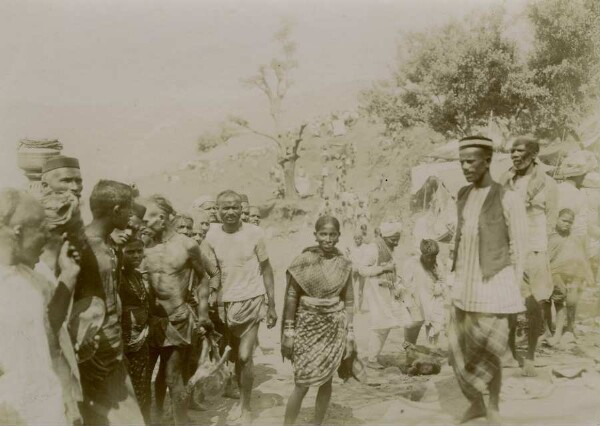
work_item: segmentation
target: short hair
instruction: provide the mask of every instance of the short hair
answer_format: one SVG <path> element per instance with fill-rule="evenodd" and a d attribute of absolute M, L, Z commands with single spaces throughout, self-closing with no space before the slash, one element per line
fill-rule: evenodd
<path fill-rule="evenodd" d="M 540 148 L 538 140 L 532 137 L 528 136 L 518 136 L 513 142 L 512 146 L 519 145 L 525 145 L 525 148 L 530 152 L 534 154 L 538 154 L 540 150 Z"/>
<path fill-rule="evenodd" d="M 221 199 L 226 198 L 232 198 L 236 200 L 240 205 L 242 201 L 242 197 L 236 192 L 232 190 L 225 190 L 218 194 L 217 199 L 217 204 L 219 203 Z"/>
<path fill-rule="evenodd" d="M 337 218 L 334 217 L 329 215 L 325 215 L 318 218 L 315 224 L 315 231 L 317 232 L 323 227 L 328 224 L 329 224 L 333 225 L 337 232 L 340 233 L 340 223 Z"/>
<path fill-rule="evenodd" d="M 131 205 L 133 197 L 131 187 L 128 185 L 120 182 L 109 180 L 100 180 L 93 188 L 90 198 L 90 209 L 94 218 L 101 218 L 111 213 L 115 206 L 126 206 Z"/>
<path fill-rule="evenodd" d="M 568 208 L 564 208 L 559 211 L 559 217 L 565 214 L 568 214 L 574 217 L 575 217 L 575 213 L 572 209 Z"/>
<path fill-rule="evenodd" d="M 175 210 L 170 201 L 163 196 L 159 194 L 152 194 L 148 199 L 148 201 L 156 205 L 162 211 L 169 216 L 173 216 L 177 214 L 176 210 Z"/>

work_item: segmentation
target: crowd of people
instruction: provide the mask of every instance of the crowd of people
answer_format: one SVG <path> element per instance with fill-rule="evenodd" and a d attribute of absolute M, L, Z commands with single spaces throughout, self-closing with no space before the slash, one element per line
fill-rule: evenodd
<path fill-rule="evenodd" d="M 141 195 L 135 187 L 113 180 L 101 180 L 92 189 L 89 204 L 93 220 L 84 225 L 79 208 L 83 185 L 78 159 L 58 155 L 45 163 L 42 176 L 43 193 L 35 196 L 11 187 L 0 190 L 0 331 L 3 343 L 0 353 L 0 424 L 104 425 L 150 424 L 153 404 L 161 423 L 190 424 L 189 408 L 202 410 L 202 387 L 192 399 L 188 382 L 197 371 L 203 350 L 214 343 L 232 364 L 232 373 L 223 390 L 223 396 L 239 399 L 227 419 L 250 424 L 255 352 L 261 323 L 271 330 L 278 322 L 273 271 L 261 225 L 261 211 L 243 194 L 230 190 L 197 198 L 188 212 L 177 212 L 164 195 Z M 551 347 L 567 338 L 575 339 L 576 310 L 582 289 L 598 279 L 586 237 L 598 232 L 598 222 L 587 220 L 577 192 L 587 169 L 576 165 L 563 173 L 565 182 L 558 184 L 538 167 L 539 142 L 530 138 L 517 138 L 512 147 L 513 167 L 496 183 L 489 173 L 494 148 L 491 139 L 475 135 L 459 141 L 459 157 L 467 185 L 457 193 L 457 224 L 451 251 L 451 271 L 439 257 L 441 242 L 427 237 L 418 240 L 418 254 L 399 261 L 395 252 L 404 231 L 400 222 L 388 219 L 372 229 L 365 201 L 344 202 L 342 212 L 325 203 L 314 226 L 315 245 L 299 251 L 286 270 L 286 284 L 281 317 L 281 355 L 293 365 L 295 386 L 287 403 L 283 424 L 295 424 L 307 389 L 318 386 L 314 423 L 322 424 L 331 398 L 333 376 L 362 378 L 364 372 L 354 332 L 355 313 L 367 312 L 370 326 L 366 365 L 371 371 L 384 369 L 379 358 L 392 328 L 404 328 L 404 349 L 416 344 L 424 327 L 426 345 L 439 346 L 441 334 L 447 337 L 449 360 L 461 389 L 471 404 L 461 421 L 485 416 L 491 424 L 498 424 L 503 358 L 509 352 L 521 366 L 524 375 L 535 376 L 534 358 L 540 337 Z M 526 354 L 520 354 L 516 346 L 517 314 L 527 313 L 528 337 Z M 354 226 L 354 246 L 345 251 L 337 246 L 345 224 Z"/>

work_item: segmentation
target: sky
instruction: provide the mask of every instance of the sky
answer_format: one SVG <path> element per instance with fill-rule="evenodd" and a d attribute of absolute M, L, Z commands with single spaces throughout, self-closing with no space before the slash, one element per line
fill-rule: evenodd
<path fill-rule="evenodd" d="M 272 36 L 284 18 L 294 22 L 293 39 L 297 42 L 299 67 L 294 76 L 295 83 L 289 95 L 287 113 L 292 118 L 355 107 L 356 92 L 374 80 L 387 77 L 395 61 L 397 42 L 405 32 L 425 31 L 478 9 L 504 4 L 508 11 L 518 17 L 525 0 L 162 0 L 2 0 L 0 9 L 0 185 L 22 185 L 24 181 L 16 165 L 16 142 L 22 138 L 57 138 L 64 144 L 64 154 L 79 156 L 88 187 L 101 176 L 126 180 L 160 171 L 193 158 L 196 138 L 229 114 L 240 114 L 253 120 L 260 126 L 267 126 L 266 104 L 259 93 L 242 87 L 241 79 L 253 74 L 259 65 L 269 61 L 275 49 Z"/>

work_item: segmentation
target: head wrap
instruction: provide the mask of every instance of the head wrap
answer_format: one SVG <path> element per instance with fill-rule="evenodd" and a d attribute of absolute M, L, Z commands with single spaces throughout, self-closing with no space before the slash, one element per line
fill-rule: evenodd
<path fill-rule="evenodd" d="M 462 138 L 459 142 L 459 150 L 470 147 L 477 147 L 482 148 L 493 149 L 493 141 L 487 137 L 481 136 L 467 136 L 469 137 Z"/>
<path fill-rule="evenodd" d="M 437 255 L 439 252 L 439 247 L 438 243 L 434 240 L 430 239 L 423 239 L 420 244 L 420 250 L 421 254 L 426 255 Z"/>
<path fill-rule="evenodd" d="M 200 230 L 201 224 L 203 222 L 210 222 L 210 215 L 207 211 L 200 209 L 196 211 L 195 211 L 193 215 L 193 230 L 196 232 Z"/>
<path fill-rule="evenodd" d="M 402 225 L 400 222 L 396 221 L 394 222 L 385 222 L 380 225 L 379 230 L 381 234 L 382 237 L 387 238 L 385 237 L 390 237 L 397 234 L 400 234 L 402 230 Z"/>
<path fill-rule="evenodd" d="M 216 203 L 216 202 L 215 198 L 209 195 L 203 195 L 195 200 L 192 204 L 192 209 L 202 209 L 202 206 L 208 202 L 211 202 Z"/>
<path fill-rule="evenodd" d="M 74 225 L 81 226 L 81 221 L 79 209 L 79 202 L 76 196 L 69 191 L 60 193 L 48 191 L 44 194 L 40 201 L 45 212 L 46 220 L 50 230 L 55 230 L 58 228 L 67 228 Z"/>
<path fill-rule="evenodd" d="M 72 157 L 68 157 L 60 155 L 51 158 L 47 160 L 44 164 L 42 169 L 42 173 L 46 173 L 53 170 L 61 168 L 74 168 L 78 169 L 80 168 L 78 159 Z"/>

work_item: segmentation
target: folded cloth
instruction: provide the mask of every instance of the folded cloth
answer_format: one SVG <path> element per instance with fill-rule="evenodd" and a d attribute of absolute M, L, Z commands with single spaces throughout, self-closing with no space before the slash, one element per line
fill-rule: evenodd
<path fill-rule="evenodd" d="M 230 333 L 235 337 L 240 338 L 255 325 L 266 318 L 266 305 L 264 295 L 260 295 L 243 301 L 233 302 L 225 302 L 224 305 L 226 323 Z"/>
<path fill-rule="evenodd" d="M 187 303 L 183 303 L 175 309 L 172 313 L 165 317 L 155 316 L 150 319 L 151 327 L 151 338 L 153 347 L 184 346 L 188 346 L 192 344 L 193 335 L 198 332 L 198 320 L 191 306 Z"/>

